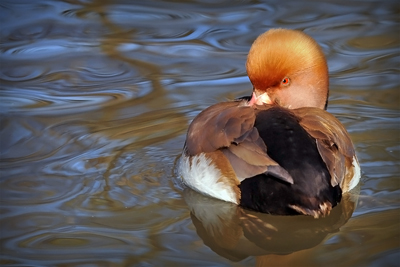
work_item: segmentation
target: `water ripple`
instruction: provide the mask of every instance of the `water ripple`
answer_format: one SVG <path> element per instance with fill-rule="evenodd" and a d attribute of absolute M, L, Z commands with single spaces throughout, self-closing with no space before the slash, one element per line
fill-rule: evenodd
<path fill-rule="evenodd" d="M 386 213 L 398 207 L 399 116 L 398 71 L 398 4 L 394 1 L 343 2 L 287 1 L 182 1 L 97 1 L 75 0 L 55 1 L 42 0 L 38 1 L 2 1 L 0 5 L 0 98 L 0 172 L 0 227 L 2 263 L 22 265 L 138 265 L 160 266 L 165 265 L 233 265 L 199 242 L 179 187 L 173 185 L 179 178 L 174 169 L 174 161 L 181 152 L 189 122 L 202 110 L 211 104 L 249 94 L 252 88 L 246 74 L 245 64 L 249 47 L 259 34 L 271 28 L 280 27 L 303 30 L 317 40 L 327 56 L 331 77 L 330 111 L 342 121 L 351 134 L 363 171 L 361 197 L 365 201 L 356 212 L 361 219 L 352 218 L 339 233 L 332 233 L 328 241 L 310 249 L 313 262 L 323 262 L 339 255 L 343 265 L 368 265 L 376 255 L 384 259 L 383 252 L 391 252 L 385 246 L 395 234 L 397 213 Z M 360 241 L 372 228 L 382 240 L 348 243 L 348 237 L 355 234 Z M 234 264 L 241 265 L 256 265 L 256 259 L 250 258 Z M 338 253 L 327 252 L 324 247 L 334 245 Z M 307 265 L 311 260 L 299 258 L 298 264 Z M 355 254 L 362 255 L 363 260 L 350 261 Z M 372 250 L 379 247 L 379 254 Z"/>
<path fill-rule="evenodd" d="M 47 69 L 39 69 L 27 66 L 23 68 L 16 67 L 3 70 L 0 75 L 0 78 L 3 82 L 3 90 L 1 94 L 3 101 L 0 111 L 3 113 L 10 112 L 22 112 L 25 110 L 29 110 L 35 114 L 44 113 L 49 114 L 50 110 L 55 115 L 61 112 L 82 112 L 95 109 L 101 105 L 105 106 L 114 105 L 151 94 L 152 90 L 148 82 L 137 80 L 131 84 L 131 78 L 134 73 L 126 64 L 115 62 L 108 63 L 105 61 L 90 58 L 73 71 L 50 71 Z"/>
<path fill-rule="evenodd" d="M 64 201 L 70 197 L 76 195 L 82 188 L 77 179 L 66 179 L 66 177 L 59 176 L 55 177 L 54 176 L 48 177 L 42 176 L 38 179 L 32 179 L 31 177 L 23 176 L 8 176 L 10 177 L 5 177 L 0 181 L 1 188 L 0 192 L 3 198 L 13 202 L 13 205 L 19 206 L 20 205 L 37 205 L 49 203 L 55 203 L 59 201 Z M 64 190 L 68 187 L 68 191 Z"/>

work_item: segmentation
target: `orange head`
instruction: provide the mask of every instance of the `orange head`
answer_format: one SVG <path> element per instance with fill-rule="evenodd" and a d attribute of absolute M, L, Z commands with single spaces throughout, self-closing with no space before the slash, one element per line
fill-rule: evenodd
<path fill-rule="evenodd" d="M 271 29 L 258 37 L 253 44 L 249 52 L 246 65 L 247 72 L 253 87 L 253 96 L 249 104 L 276 104 L 287 108 L 314 107 L 323 109 L 326 108 L 329 90 L 328 71 L 326 60 L 321 48 L 314 39 L 302 32 L 294 30 L 284 29 Z"/>

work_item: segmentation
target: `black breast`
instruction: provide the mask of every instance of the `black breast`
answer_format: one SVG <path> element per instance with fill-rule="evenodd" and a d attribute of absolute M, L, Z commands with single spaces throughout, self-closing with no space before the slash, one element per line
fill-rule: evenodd
<path fill-rule="evenodd" d="M 267 110 L 261 111 L 257 114 L 255 125 L 266 145 L 268 155 L 288 171 L 293 178 L 294 184 L 291 185 L 276 179 L 272 175 L 262 174 L 246 179 L 240 184 L 241 194 L 241 206 L 250 209 L 266 213 L 286 215 L 293 214 L 299 213 L 291 207 L 296 206 L 304 210 L 318 211 L 323 203 L 328 203 L 333 207 L 341 200 L 341 190 L 338 186 L 332 187 L 330 183 L 330 175 L 318 151 L 316 144 L 316 140 L 309 135 L 301 126 L 298 119 L 289 110 L 278 107 L 274 107 Z"/>

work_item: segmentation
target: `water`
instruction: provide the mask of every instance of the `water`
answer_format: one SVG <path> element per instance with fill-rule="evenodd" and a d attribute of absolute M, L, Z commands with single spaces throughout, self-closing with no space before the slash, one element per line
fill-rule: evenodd
<path fill-rule="evenodd" d="M 0 190 L 0 264 L 7 266 L 166 266 L 397 266 L 400 259 L 399 138 L 399 58 L 399 4 L 395 1 L 267 1 L 136 1 L 21 1 L 0 2 L 1 167 Z M 283 217 L 262 215 L 241 210 L 234 206 L 205 198 L 183 188 L 178 182 L 174 167 L 181 150 L 189 122 L 204 108 L 217 102 L 249 94 L 251 86 L 246 76 L 245 61 L 250 46 L 258 35 L 272 27 L 280 27 L 304 30 L 320 43 L 328 59 L 331 89 L 329 110 L 343 122 L 354 141 L 362 169 L 361 186 L 324 221 L 305 217 Z"/>

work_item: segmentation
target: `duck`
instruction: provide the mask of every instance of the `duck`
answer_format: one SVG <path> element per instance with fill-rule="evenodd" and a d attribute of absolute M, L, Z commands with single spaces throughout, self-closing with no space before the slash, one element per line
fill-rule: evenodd
<path fill-rule="evenodd" d="M 253 88 L 252 93 L 248 96 L 212 105 L 199 113 L 189 125 L 179 164 L 179 176 L 186 186 L 204 195 L 238 205 L 249 210 L 278 215 L 309 215 L 315 218 L 324 217 L 341 201 L 342 195 L 356 187 L 360 180 L 361 172 L 354 146 L 348 133 L 342 123 L 327 110 L 329 91 L 329 78 L 327 61 L 321 47 L 312 37 L 301 31 L 289 29 L 271 29 L 256 38 L 249 51 L 246 64 L 246 71 Z"/>

